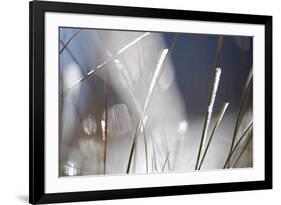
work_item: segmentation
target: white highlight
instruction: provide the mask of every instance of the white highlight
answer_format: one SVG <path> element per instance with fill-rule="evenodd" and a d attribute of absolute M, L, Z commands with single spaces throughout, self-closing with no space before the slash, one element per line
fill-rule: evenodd
<path fill-rule="evenodd" d="M 205 145 L 208 131 L 209 125 L 211 118 L 214 104 L 218 87 L 220 79 L 221 71 L 221 69 L 220 68 L 216 68 L 215 76 L 214 81 L 214 82 L 211 93 L 211 99 L 208 108 L 207 118 L 206 127 L 203 137 L 202 151 L 203 150 L 205 149 Z"/>
<path fill-rule="evenodd" d="M 96 133 L 97 129 L 96 121 L 94 116 L 91 115 L 89 116 L 88 117 L 84 119 L 82 124 L 84 132 L 88 135 L 92 135 Z"/>
<path fill-rule="evenodd" d="M 105 140 L 105 120 L 101 120 L 102 134 L 102 138 L 104 142 Z"/>
<path fill-rule="evenodd" d="M 76 64 L 72 63 L 70 64 L 69 64 L 66 70 L 63 74 L 63 78 L 64 80 L 63 84 L 64 90 L 71 88 L 72 86 L 76 84 L 77 80 L 79 80 L 81 77 L 80 69 L 78 68 Z"/>
<path fill-rule="evenodd" d="M 74 168 L 74 163 L 70 161 L 69 161 L 64 165 L 65 171 L 65 173 L 69 176 L 75 176 L 77 173 L 77 171 L 75 167 Z"/>
<path fill-rule="evenodd" d="M 217 123 L 218 124 L 220 124 L 221 121 L 227 108 L 229 104 L 229 102 L 225 102 L 227 103 L 224 103 L 223 107 L 220 113 L 219 112 L 219 117 Z"/>
<path fill-rule="evenodd" d="M 119 59 L 115 59 L 114 62 L 115 63 L 118 70 L 122 70 L 123 69 L 123 65 L 121 63 Z"/>
<path fill-rule="evenodd" d="M 146 124 L 148 117 L 146 114 L 143 118 L 143 122 L 140 128 L 140 131 L 143 132 L 144 130 L 144 128 Z"/>
<path fill-rule="evenodd" d="M 178 128 L 178 132 L 181 136 L 185 134 L 187 130 L 188 126 L 188 125 L 187 121 L 183 121 L 179 123 Z"/>
<path fill-rule="evenodd" d="M 147 32 L 145 33 L 139 37 L 137 38 L 133 41 L 126 45 L 121 49 L 119 50 L 117 54 L 120 54 L 126 50 L 130 47 L 137 43 L 137 42 L 141 40 L 145 37 L 151 33 L 149 32 Z"/>

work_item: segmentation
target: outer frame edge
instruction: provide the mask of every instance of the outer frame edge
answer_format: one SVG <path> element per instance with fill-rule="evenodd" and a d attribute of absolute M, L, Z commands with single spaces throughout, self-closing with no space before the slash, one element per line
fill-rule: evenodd
<path fill-rule="evenodd" d="M 29 193 L 29 203 L 33 204 L 37 204 L 40 200 L 44 194 L 44 179 L 45 175 L 44 170 L 44 11 L 44 3 L 37 1 L 29 2 L 29 36 L 30 40 L 29 45 L 29 78 L 29 125 Z"/>
<path fill-rule="evenodd" d="M 141 8 L 133 7 L 107 6 L 88 4 L 53 2 L 34 1 L 29 3 L 29 70 L 29 104 L 29 130 L 30 134 L 29 139 L 29 204 L 42 203 L 73 202 L 82 201 L 131 198 L 150 197 L 179 195 L 190 194 L 198 194 L 224 192 L 268 189 L 272 189 L 272 16 L 266 16 L 242 14 L 217 13 L 213 12 L 189 11 L 180 10 Z M 154 15 L 160 16 L 164 11 L 168 12 L 167 19 L 179 11 L 180 16 L 176 19 L 184 19 L 193 14 L 206 16 L 211 15 L 212 19 L 208 21 L 213 21 L 223 15 L 229 16 L 223 22 L 237 22 L 237 20 L 242 23 L 250 23 L 265 24 L 265 65 L 266 73 L 265 77 L 266 83 L 266 97 L 265 101 L 266 109 L 266 125 L 265 136 L 267 137 L 265 141 L 265 181 L 242 182 L 234 183 L 212 184 L 149 188 L 129 189 L 101 191 L 95 191 L 68 193 L 60 193 L 46 194 L 44 190 L 44 146 L 44 140 L 36 138 L 34 133 L 41 127 L 36 128 L 35 115 L 40 114 L 35 106 L 39 106 L 39 111 L 44 110 L 44 95 L 39 102 L 36 98 L 39 90 L 44 92 L 44 86 L 35 92 L 36 86 L 44 84 L 44 81 L 38 84 L 37 75 L 44 76 L 44 43 L 40 43 L 40 39 L 44 41 L 44 26 L 38 27 L 39 22 L 44 23 L 44 11 L 83 13 L 83 11 L 89 14 L 94 7 L 101 8 L 101 13 L 117 15 L 121 13 L 118 9 L 127 10 L 138 10 L 137 14 L 138 16 L 140 11 L 146 11 L 143 17 L 147 17 L 148 12 L 155 12 Z M 35 49 L 43 49 L 36 55 Z M 43 160 L 43 165 L 37 161 L 38 158 Z M 73 7 L 73 5 L 78 6 L 77 12 Z M 43 69 L 37 67 L 43 64 Z M 41 119 L 41 126 L 45 120 Z M 89 10 L 84 6 L 90 6 Z M 37 149 L 43 147 L 43 151 Z M 131 16 L 130 12 L 125 15 Z M 245 20 L 246 16 L 251 19 Z M 189 12 L 189 15 L 182 15 Z M 114 8 L 118 11 L 113 12 Z M 155 19 L 160 17 L 151 17 Z M 39 61 L 36 59 L 39 55 Z M 35 167 L 39 165 L 39 169 Z"/>
<path fill-rule="evenodd" d="M 33 204 L 34 202 L 35 204 L 34 193 L 34 162 L 33 158 L 34 154 L 34 148 L 33 121 L 33 86 L 34 88 L 33 79 L 33 60 L 34 56 L 33 47 L 34 46 L 33 41 L 34 28 L 33 27 L 33 10 L 34 2 L 29 2 L 29 203 Z"/>
<path fill-rule="evenodd" d="M 272 188 L 273 186 L 273 178 L 272 174 L 273 174 L 272 170 L 273 166 L 272 159 L 272 152 L 273 154 L 272 147 L 273 149 L 272 143 L 273 139 L 272 130 L 272 61 L 272 25 L 273 17 L 271 16 L 266 16 L 265 19 L 266 20 L 264 26 L 265 24 L 265 138 L 266 136 L 265 145 L 265 180 L 268 185 L 268 187 Z"/>

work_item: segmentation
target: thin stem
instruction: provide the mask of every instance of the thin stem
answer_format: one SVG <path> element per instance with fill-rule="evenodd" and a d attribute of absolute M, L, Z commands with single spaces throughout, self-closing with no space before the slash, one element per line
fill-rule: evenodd
<path fill-rule="evenodd" d="M 73 34 L 65 44 L 62 49 L 61 49 L 59 53 L 60 53 L 61 55 L 64 50 L 75 37 L 79 34 L 82 29 L 80 29 L 75 33 Z"/>
<path fill-rule="evenodd" d="M 142 125 L 143 127 L 143 133 L 144 141 L 145 151 L 146 165 L 146 171 L 148 174 L 148 152 L 147 141 L 145 131 L 144 124 Z"/>
<path fill-rule="evenodd" d="M 232 151 L 228 156 L 223 167 L 224 168 L 226 168 L 228 163 L 231 158 L 233 154 L 236 150 L 238 146 L 244 137 L 248 132 L 251 128 L 252 130 L 253 122 L 251 122 L 243 132 L 241 136 L 234 147 L 233 147 Z"/>
<path fill-rule="evenodd" d="M 163 172 L 169 159 L 169 153 L 168 151 L 166 158 L 164 162 L 164 164 L 162 168 L 162 172 Z"/>
<path fill-rule="evenodd" d="M 153 79 L 149 87 L 149 88 L 145 101 L 143 110 L 140 116 L 140 118 L 136 129 L 132 146 L 129 159 L 127 170 L 127 174 L 129 171 L 133 152 L 135 147 L 136 139 L 139 133 L 143 119 L 146 113 L 149 102 L 154 90 L 155 86 L 157 83 L 158 82 L 157 79 L 159 79 L 159 76 L 158 76 L 162 67 L 163 62 L 168 52 L 168 49 L 163 50 L 163 51 L 158 63 L 155 71 L 153 75 Z"/>
<path fill-rule="evenodd" d="M 219 66 L 219 62 L 222 48 L 223 44 L 223 39 L 224 41 L 223 36 L 219 36 L 218 39 L 217 47 L 216 52 L 215 63 L 215 67 L 218 67 Z"/>
<path fill-rule="evenodd" d="M 136 100 L 136 98 L 133 92 L 132 91 L 133 89 L 128 82 L 126 77 L 122 70 L 121 72 L 126 83 L 129 89 L 128 88 L 129 93 L 131 96 L 133 100 L 139 114 L 141 113 L 139 106 Z M 148 173 L 148 157 L 147 142 L 145 132 L 145 122 L 142 122 L 143 133 L 144 139 L 145 150 L 146 166 L 146 170 Z M 104 44 L 105 44 L 106 52 L 107 53 L 109 57 L 111 57 L 113 56 L 111 52 L 110 52 L 105 40 L 103 37 L 103 36 L 98 30 L 97 32 L 98 34 L 101 38 Z M 127 71 L 129 74 L 130 81 L 132 84 L 132 79 L 127 63 L 125 63 Z M 116 57 L 115 61 L 118 60 L 117 62 L 121 64 L 120 59 L 119 61 Z"/>
<path fill-rule="evenodd" d="M 252 137 L 249 137 L 247 140 L 246 144 L 245 145 L 237 158 L 233 166 L 235 169 L 236 167 L 236 166 L 244 153 L 252 139 Z"/>
<path fill-rule="evenodd" d="M 198 170 L 200 170 L 203 163 L 206 155 L 208 151 L 210 144 L 217 129 L 220 124 L 221 121 L 227 108 L 229 104 L 227 101 L 227 103 L 225 102 L 221 108 L 220 112 L 217 118 L 215 125 L 213 129 L 210 137 L 208 141 L 208 143 L 202 157 Z"/>
<path fill-rule="evenodd" d="M 74 55 L 68 47 L 65 47 L 66 50 L 70 56 L 78 66 L 79 67 L 82 74 L 85 75 L 86 75 L 81 65 Z M 61 39 L 60 42 L 64 47 L 65 45 L 65 44 Z"/>
<path fill-rule="evenodd" d="M 107 110 L 108 110 L 107 100 L 108 92 L 108 87 L 106 75 L 106 69 L 104 72 L 104 100 L 105 118 L 104 135 L 104 140 L 105 138 L 104 143 L 104 175 L 106 172 L 106 159 L 107 155 L 106 157 L 107 140 L 108 121 L 108 114 Z"/>
<path fill-rule="evenodd" d="M 69 48 L 67 47 L 65 47 L 65 49 L 68 53 L 70 56 L 78 66 L 79 67 L 82 74 L 83 75 L 85 76 L 86 74 L 81 64 L 80 63 Z M 64 47 L 65 45 L 65 44 L 61 39 L 60 42 Z M 89 86 L 90 88 L 92 87 L 90 86 Z"/>
<path fill-rule="evenodd" d="M 127 70 L 130 81 L 130 85 L 132 90 L 134 90 L 133 85 L 133 78 L 130 70 L 127 62 L 125 58 L 124 60 L 124 64 Z M 125 76 L 124 73 L 123 75 Z"/>
<path fill-rule="evenodd" d="M 164 148 L 168 156 L 169 152 L 166 136 L 164 131 L 163 130 L 163 126 L 162 128 L 162 133 L 163 131 L 162 135 L 163 133 L 162 138 L 164 142 L 164 147 L 166 148 Z M 168 157 L 167 166 L 168 164 L 168 168 L 170 171 L 171 166 L 170 165 L 170 161 Z"/>
<path fill-rule="evenodd" d="M 136 139 L 139 133 L 140 127 L 141 127 L 141 123 L 143 120 L 143 118 L 145 115 L 150 102 L 150 99 L 159 80 L 162 74 L 165 67 L 164 65 L 165 65 L 167 59 L 166 57 L 169 52 L 170 56 L 175 47 L 176 41 L 178 37 L 178 34 L 176 34 L 171 45 L 170 51 L 169 49 L 164 49 L 159 59 L 154 73 L 152 77 L 152 80 L 149 87 L 148 92 L 146 96 L 144 105 L 143 110 L 138 123 L 134 137 L 130 153 L 127 169 L 127 173 L 129 172 L 131 164 L 133 152 L 135 148 Z"/>
<path fill-rule="evenodd" d="M 157 163 L 156 156 L 155 146 L 154 142 L 153 137 L 151 137 L 152 145 L 153 152 L 154 166 L 156 171 L 158 171 Z"/>
<path fill-rule="evenodd" d="M 206 139 L 210 121 L 211 119 L 213 109 L 214 101 L 215 103 L 216 94 L 220 79 L 221 70 L 220 68 L 216 68 L 213 79 L 211 89 L 211 91 L 209 95 L 209 98 L 207 110 L 205 115 L 205 119 L 202 133 L 199 148 L 196 162 L 195 169 L 196 171 L 198 168 L 199 163 L 202 151 L 203 149 L 204 151 L 205 143 Z"/>
<path fill-rule="evenodd" d="M 140 36 L 133 41 L 126 45 L 122 48 L 114 55 L 97 66 L 93 69 L 87 73 L 87 75 L 82 77 L 75 82 L 69 89 L 59 95 L 61 96 L 65 95 L 67 93 L 73 88 L 83 81 L 87 79 L 92 75 L 94 74 L 99 70 L 103 68 L 104 68 L 104 66 L 111 62 L 121 54 L 124 52 L 136 43 L 143 39 L 145 37 L 151 33 L 148 32 Z"/>
<path fill-rule="evenodd" d="M 141 76 L 144 76 L 144 55 L 143 50 L 142 43 L 141 41 L 138 47 L 138 54 L 140 69 Z M 141 79 L 143 79 L 142 77 Z"/>
<path fill-rule="evenodd" d="M 235 127 L 233 135 L 231 144 L 228 155 L 231 153 L 234 145 L 235 139 L 236 141 L 236 136 L 239 129 L 239 125 L 241 121 L 242 110 L 244 103 L 246 95 L 247 94 L 250 87 L 250 83 L 252 79 L 253 76 L 252 69 L 249 74 L 243 90 L 242 93 L 242 94 L 239 107 L 238 115 L 237 115 Z"/>
<path fill-rule="evenodd" d="M 218 39 L 216 52 L 214 68 L 214 79 L 213 79 L 211 91 L 209 95 L 208 106 L 208 108 L 205 115 L 205 119 L 201 137 L 198 154 L 197 157 L 195 168 L 195 170 L 197 170 L 201 155 L 201 153 L 205 143 L 205 136 L 206 136 L 212 111 L 208 109 L 213 107 L 210 107 L 212 99 L 216 75 L 218 66 L 219 66 L 219 61 L 222 48 L 223 44 L 223 36 L 219 36 Z"/>

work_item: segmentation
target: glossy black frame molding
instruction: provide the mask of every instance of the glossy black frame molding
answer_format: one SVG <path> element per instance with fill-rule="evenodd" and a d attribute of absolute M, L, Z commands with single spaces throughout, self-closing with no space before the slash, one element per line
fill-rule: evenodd
<path fill-rule="evenodd" d="M 129 198 L 147 197 L 173 195 L 193 194 L 236 191 L 268 189 L 272 189 L 272 16 L 221 13 L 192 11 L 160 9 L 128 7 L 70 3 L 32 1 L 29 6 L 30 16 L 29 40 L 30 44 L 30 74 L 30 83 L 29 87 L 30 97 L 29 119 L 30 125 L 29 160 L 29 202 L 33 204 L 98 200 Z M 44 28 L 45 12 L 77 13 L 88 14 L 98 14 L 116 16 L 150 17 L 153 18 L 174 19 L 208 21 L 212 22 L 216 21 L 220 22 L 258 24 L 265 26 L 265 137 L 265 180 L 259 181 L 211 184 L 191 185 L 162 187 L 129 189 L 98 191 L 75 192 L 69 193 L 45 193 L 45 183 L 44 179 L 45 175 L 44 152 L 45 151 L 44 142 L 45 105 L 44 62 Z"/>

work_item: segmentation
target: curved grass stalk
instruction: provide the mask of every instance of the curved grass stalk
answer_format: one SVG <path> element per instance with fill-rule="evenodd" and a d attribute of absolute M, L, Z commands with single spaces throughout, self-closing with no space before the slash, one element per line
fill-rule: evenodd
<path fill-rule="evenodd" d="M 146 166 L 146 170 L 148 173 L 148 155 L 147 140 L 145 132 L 145 128 L 146 120 L 142 119 L 141 126 L 142 131 L 143 133 L 145 149 Z M 128 92 L 131 97 L 131 99 L 132 99 L 137 111 L 138 115 L 141 116 L 141 109 L 139 104 L 137 100 L 135 95 L 132 90 L 133 90 L 130 86 L 128 82 L 126 80 L 127 85 L 129 89 L 128 88 Z M 122 73 L 123 75 L 123 72 Z M 124 75 L 123 76 L 124 78 Z"/>
<path fill-rule="evenodd" d="M 169 152 L 168 152 L 165 160 L 162 168 L 162 172 L 163 172 L 166 166 L 166 165 L 169 160 Z"/>
<path fill-rule="evenodd" d="M 129 94 L 130 94 L 137 109 L 139 116 L 141 113 L 140 108 L 135 96 L 133 92 L 132 93 L 133 88 L 131 87 L 132 81 L 133 83 L 132 77 L 129 70 L 127 63 L 125 63 L 125 66 L 129 75 L 130 80 L 131 84 L 129 84 L 123 71 L 121 71 L 123 77 L 129 89 L 128 88 Z M 148 174 L 148 158 L 147 141 L 145 131 L 145 120 L 144 120 L 141 125 L 142 127 L 144 139 L 145 152 L 146 164 L 146 171 Z M 106 50 L 106 54 L 107 53 L 109 57 L 113 57 L 112 53 L 109 50 L 107 46 L 105 46 Z M 105 40 L 99 31 L 97 31 L 98 34 L 101 38 L 105 45 L 106 45 L 106 41 Z M 121 61 L 116 58 L 114 61 L 114 63 L 117 59 L 119 64 L 120 62 Z M 140 60 L 143 61 L 143 59 Z M 142 62 L 141 64 L 143 64 Z"/>
<path fill-rule="evenodd" d="M 220 68 L 216 68 L 213 79 L 212 84 L 211 91 L 209 97 L 208 108 L 206 112 L 204 124 L 201 138 L 199 148 L 196 162 L 195 169 L 196 171 L 198 168 L 199 162 L 201 158 L 201 154 L 203 149 L 204 151 L 205 143 L 206 139 L 210 121 L 211 119 L 213 108 L 214 103 L 215 101 L 217 90 L 219 83 L 220 79 L 221 69 Z"/>
<path fill-rule="evenodd" d="M 159 78 L 160 78 L 161 74 L 162 65 L 167 55 L 169 50 L 168 49 L 164 49 L 162 52 L 157 65 L 156 68 L 156 69 L 152 77 L 152 78 L 147 95 L 146 99 L 145 100 L 143 111 L 143 117 L 147 110 L 149 102 L 150 102 L 151 97 L 153 93 Z"/>
<path fill-rule="evenodd" d="M 125 76 L 124 72 L 121 72 L 124 79 L 127 85 L 131 90 L 133 88 L 131 87 L 133 80 L 132 81 L 132 76 L 130 72 L 130 69 L 129 69 L 127 64 L 124 59 L 124 62 L 122 62 L 122 67 L 124 63 L 125 66 L 126 68 L 127 73 L 128 72 L 130 83 L 128 82 L 126 77 Z M 107 41 L 105 40 L 103 36 L 99 30 L 96 31 L 98 35 L 99 35 L 105 46 L 104 46 L 106 50 L 106 55 L 107 53 L 108 57 L 112 58 L 113 56 L 112 52 L 109 50 Z M 120 59 L 119 58 L 115 58 L 114 61 L 116 63 L 120 63 Z"/>
<path fill-rule="evenodd" d="M 122 53 L 126 51 L 129 48 L 141 40 L 145 37 L 151 33 L 149 32 L 147 32 L 137 38 L 133 41 L 129 43 L 122 48 L 114 55 L 97 66 L 93 69 L 87 73 L 87 75 L 82 77 L 75 82 L 71 87 L 60 95 L 61 96 L 65 95 L 67 93 L 73 88 L 77 86 L 78 84 L 87 79 L 96 72 L 101 69 L 106 65 L 111 62 L 116 58 Z"/>
<path fill-rule="evenodd" d="M 214 134 L 215 133 L 217 129 L 220 124 L 226 110 L 229 104 L 228 102 L 225 102 L 221 108 L 221 109 L 218 116 L 214 127 L 212 131 L 211 135 L 209 139 L 205 150 L 204 151 L 201 161 L 199 165 L 198 170 L 200 170 L 203 163 L 206 155 L 208 151 L 208 149 L 213 138 Z"/>
<path fill-rule="evenodd" d="M 233 148 L 231 152 L 228 156 L 224 164 L 223 168 L 224 170 L 227 166 L 233 154 L 236 150 L 238 146 L 241 142 L 244 137 L 249 131 L 250 130 L 253 128 L 253 122 L 251 122 L 244 130 L 241 136 L 234 147 Z"/>
<path fill-rule="evenodd" d="M 155 86 L 157 83 L 157 79 L 159 79 L 159 74 L 161 70 L 162 66 L 168 52 L 168 49 L 164 49 L 162 52 L 155 71 L 153 75 L 151 83 L 145 100 L 144 107 L 137 125 L 137 128 L 134 136 L 133 143 L 130 154 L 129 161 L 127 169 L 127 173 L 129 173 L 130 166 L 132 159 L 132 157 L 136 141 L 136 137 L 138 136 L 140 129 L 142 125 L 143 119 L 146 113 L 149 102 L 154 90 Z"/>
<path fill-rule="evenodd" d="M 83 67 L 75 56 L 70 49 L 66 46 L 65 49 L 76 64 L 81 69 L 79 69 L 82 74 L 83 75 L 85 76 L 86 74 L 84 70 L 83 71 Z M 61 40 L 60 39 L 60 43 L 64 46 L 67 45 Z"/>
<path fill-rule="evenodd" d="M 163 132 L 162 139 L 163 137 L 164 145 L 164 149 L 166 150 L 167 156 L 169 155 L 169 150 L 166 137 L 165 132 Z M 168 170 L 172 169 L 171 168 L 169 157 L 168 156 L 167 158 L 167 162 Z M 163 131 L 163 126 L 162 129 Z"/>
<path fill-rule="evenodd" d="M 65 49 L 68 53 L 70 56 L 78 66 L 79 67 L 82 74 L 85 75 L 86 75 L 84 71 L 85 70 L 83 70 L 81 65 L 72 52 L 68 47 L 65 47 Z M 67 45 L 61 40 L 60 39 L 60 43 L 64 46 Z"/>
<path fill-rule="evenodd" d="M 73 34 L 65 44 L 61 50 L 59 52 L 61 55 L 62 53 L 63 52 L 66 47 L 67 49 L 67 47 L 72 40 L 83 30 L 81 29 L 80 29 L 75 33 Z"/>
<path fill-rule="evenodd" d="M 148 106 L 150 101 L 150 97 L 151 97 L 154 90 L 162 74 L 165 67 L 166 61 L 167 57 L 166 59 L 167 54 L 171 55 L 171 54 L 175 47 L 177 39 L 179 35 L 180 34 L 176 34 L 171 45 L 170 49 L 164 49 L 159 59 L 157 64 L 156 69 L 153 75 L 152 80 L 149 87 L 148 93 L 147 93 L 145 101 L 143 110 L 138 124 L 136 130 L 133 141 L 132 147 L 130 153 L 127 169 L 127 173 L 129 173 L 130 168 L 132 159 L 132 156 L 135 148 L 136 138 L 138 136 L 141 125 L 142 120 L 143 122 L 143 117 L 145 116 L 146 110 Z"/>
<path fill-rule="evenodd" d="M 106 77 L 104 73 L 104 81 L 105 99 L 105 112 L 104 131 L 104 154 L 104 174 L 106 171 L 106 155 L 107 139 L 106 141 L 107 135 L 107 103 L 108 87 Z M 119 49 L 119 54 L 123 52 L 131 46 L 135 44 L 142 36 L 140 36 L 140 37 L 131 42 L 120 50 Z M 141 113 L 140 110 L 139 106 L 133 93 L 132 92 L 129 92 L 132 97 L 136 107 L 139 113 Z M 117 60 L 116 56 L 113 56 L 112 54 L 107 47 L 108 46 L 105 46 L 107 52 L 106 52 L 111 59 L 114 58 L 114 61 Z M 145 143 L 146 151 L 146 159 L 147 173 L 148 171 L 148 164 L 147 154 L 148 156 L 147 150 L 147 146 Z M 104 42 L 106 44 L 106 42 L 98 30 L 97 32 L 101 38 Z M 126 79 L 125 80 L 125 81 L 129 89 L 129 91 L 131 91 L 130 89 L 132 89 Z M 127 65 L 126 63 L 126 67 L 129 73 L 129 70 Z M 144 127 L 144 123 L 145 124 L 143 121 L 142 126 Z M 146 138 L 145 135 L 145 133 L 144 134 L 144 138 Z M 123 78 L 124 76 L 123 72 L 121 72 L 123 74 Z M 144 128 L 143 128 L 143 132 L 145 132 L 144 130 Z M 146 139 L 144 139 L 145 141 L 146 144 Z M 132 83 L 132 79 L 130 79 L 131 81 Z M 63 41 L 62 44 L 64 45 Z M 68 49 L 67 46 L 66 49 Z M 104 65 L 103 62 L 102 65 Z M 131 75 L 128 76 L 131 77 Z"/>
<path fill-rule="evenodd" d="M 252 138 L 252 133 L 249 138 L 248 138 L 246 143 L 243 148 L 236 160 L 234 164 L 233 163 L 233 168 L 236 168 L 236 166 L 243 155 L 248 146 L 251 141 L 253 137 Z"/>
<path fill-rule="evenodd" d="M 243 89 L 241 98 L 239 108 L 238 115 L 237 115 L 235 127 L 233 135 L 231 144 L 228 155 L 230 155 L 230 154 L 232 151 L 238 130 L 239 130 L 239 126 L 242 119 L 241 114 L 242 116 L 242 110 L 246 96 L 250 87 L 250 83 L 253 77 L 253 74 L 252 69 L 249 73 L 247 80 Z M 227 165 L 228 167 L 228 164 Z"/>
<path fill-rule="evenodd" d="M 146 167 L 146 171 L 148 174 L 148 149 L 146 136 L 145 131 L 145 125 L 146 121 L 145 119 L 142 123 L 142 127 L 144 140 L 145 151 Z M 138 49 L 139 47 L 139 50 L 138 51 L 140 64 L 140 68 L 142 76 L 143 76 L 144 68 L 144 55 L 143 51 L 142 42 L 141 43 L 140 41 Z M 128 71 L 129 74 L 131 78 L 132 78 L 130 72 Z M 126 66 L 128 67 L 127 63 Z M 133 82 L 132 80 L 130 81 Z"/>

